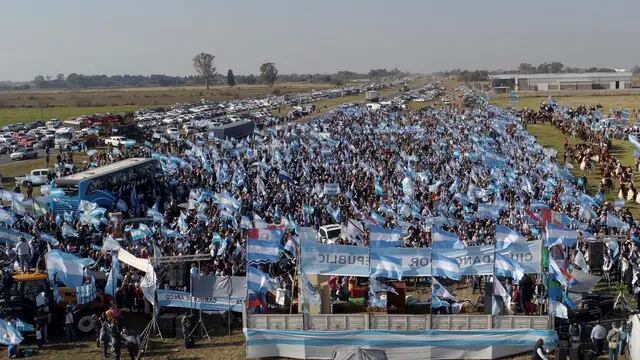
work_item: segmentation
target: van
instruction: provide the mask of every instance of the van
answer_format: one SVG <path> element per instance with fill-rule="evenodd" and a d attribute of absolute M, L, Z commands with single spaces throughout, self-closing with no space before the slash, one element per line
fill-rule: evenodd
<path fill-rule="evenodd" d="M 328 244 L 334 244 L 341 238 L 342 230 L 342 226 L 339 224 L 333 224 L 329 225 L 320 226 L 319 230 L 318 235 L 320 242 Z"/>

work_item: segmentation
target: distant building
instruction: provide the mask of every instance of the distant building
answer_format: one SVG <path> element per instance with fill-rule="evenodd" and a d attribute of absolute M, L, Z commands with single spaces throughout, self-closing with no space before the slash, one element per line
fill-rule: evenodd
<path fill-rule="evenodd" d="M 605 90 L 626 89 L 631 88 L 631 82 L 632 72 L 626 71 L 624 72 L 575 73 L 535 74 L 506 74 L 490 75 L 491 85 L 494 90 L 499 91 L 546 91 L 569 90 L 596 90 L 600 89 Z"/>

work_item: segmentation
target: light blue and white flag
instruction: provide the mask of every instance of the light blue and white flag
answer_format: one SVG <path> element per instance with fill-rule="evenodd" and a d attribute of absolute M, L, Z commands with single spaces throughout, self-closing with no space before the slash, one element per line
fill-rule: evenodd
<path fill-rule="evenodd" d="M 13 224 L 16 220 L 13 214 L 10 212 L 4 209 L 0 208 L 0 222 L 1 222 L 9 226 L 13 225 Z"/>
<path fill-rule="evenodd" d="M 498 250 L 507 248 L 513 243 L 521 243 L 526 242 L 526 238 L 522 234 L 517 231 L 505 226 L 501 225 L 496 225 L 496 248 Z"/>
<path fill-rule="evenodd" d="M 148 209 L 147 212 L 146 216 L 152 218 L 154 222 L 158 222 L 162 223 L 164 218 L 163 214 L 158 211 L 155 207 L 153 207 Z"/>
<path fill-rule="evenodd" d="M 394 247 L 398 247 L 402 246 L 402 229 L 392 229 L 375 226 L 369 227 L 370 235 L 370 247 L 373 248 L 381 247 L 383 248 Z"/>
<path fill-rule="evenodd" d="M 495 220 L 499 218 L 500 214 L 500 208 L 494 205 L 490 204 L 479 204 L 477 209 L 476 216 L 480 219 L 488 219 Z"/>
<path fill-rule="evenodd" d="M 274 285 L 267 274 L 261 271 L 253 266 L 247 266 L 247 288 L 251 291 L 257 294 L 262 294 L 275 289 Z"/>
<path fill-rule="evenodd" d="M 90 284 L 84 284 L 80 286 L 75 288 L 76 292 L 76 302 L 79 304 L 88 304 L 96 299 L 96 291 L 95 280 L 92 276 Z"/>
<path fill-rule="evenodd" d="M 79 238 L 79 234 L 68 224 L 66 223 L 62 225 L 62 234 L 64 238 L 71 238 L 71 237 L 75 238 Z"/>
<path fill-rule="evenodd" d="M 549 299 L 549 308 L 548 312 L 550 316 L 558 318 L 568 319 L 568 311 L 567 307 L 563 304 L 552 299 Z"/>
<path fill-rule="evenodd" d="M 300 276 L 302 284 L 301 283 L 303 295 L 303 303 L 311 305 L 321 305 L 321 298 L 319 292 L 316 287 L 313 286 L 309 280 L 307 274 L 302 270 L 300 270 Z"/>
<path fill-rule="evenodd" d="M 505 256 L 496 251 L 495 266 L 496 275 L 503 277 L 509 277 L 513 278 L 518 284 L 524 275 L 524 270 L 520 264 L 515 261 L 510 257 Z"/>
<path fill-rule="evenodd" d="M 507 311 L 511 314 L 510 302 L 511 304 L 511 297 L 503 286 L 498 279 L 495 274 L 493 277 L 493 292 L 492 311 L 492 315 L 499 315 L 502 311 L 501 307 L 502 307 L 500 303 L 496 301 L 496 296 L 501 301 Z"/>
<path fill-rule="evenodd" d="M 609 227 L 612 227 L 620 229 L 625 230 L 629 229 L 630 225 L 622 220 L 614 214 L 612 212 L 608 212 L 607 215 L 606 225 Z"/>
<path fill-rule="evenodd" d="M 33 236 L 27 233 L 22 232 L 11 228 L 0 228 L 0 243 L 11 245 L 17 244 L 22 237 L 28 241 L 30 241 L 33 239 Z"/>
<path fill-rule="evenodd" d="M 81 258 L 69 253 L 68 253 L 53 249 L 45 254 L 45 259 L 49 281 L 52 282 L 56 279 L 60 281 L 68 287 L 77 287 L 82 285 L 84 273 L 83 271 L 85 267 L 93 265 L 95 261 L 89 258 Z"/>
<path fill-rule="evenodd" d="M 431 230 L 432 236 L 432 249 L 463 249 L 465 246 L 456 234 L 446 231 L 436 226 L 432 226 Z"/>
<path fill-rule="evenodd" d="M 12 345 L 19 345 L 24 339 L 21 333 L 13 326 L 8 322 L 6 320 L 0 319 L 0 344 L 7 346 Z"/>
<path fill-rule="evenodd" d="M 567 229 L 559 225 L 549 223 L 546 228 L 547 236 L 545 246 L 550 247 L 556 245 L 570 246 L 574 245 L 577 241 L 577 231 Z"/>
<path fill-rule="evenodd" d="M 402 266 L 402 259 L 397 257 L 392 256 L 375 252 L 370 253 L 370 262 L 371 272 L 370 276 L 381 278 L 387 278 L 392 279 L 401 280 L 403 275 Z"/>
<path fill-rule="evenodd" d="M 112 254 L 112 259 L 111 268 L 107 278 L 107 281 L 105 287 L 105 293 L 110 295 L 115 299 L 117 289 L 118 285 L 117 284 L 120 277 L 120 265 L 118 260 L 116 254 Z"/>
<path fill-rule="evenodd" d="M 432 278 L 432 293 L 436 296 L 442 299 L 453 300 L 451 301 L 457 302 L 457 298 L 453 295 L 449 289 L 441 284 L 440 284 L 436 278 Z"/>
<path fill-rule="evenodd" d="M 461 278 L 460 269 L 460 265 L 456 260 L 443 255 L 438 254 L 436 251 L 432 251 L 432 276 L 436 276 L 449 278 L 454 280 L 458 280 Z"/>
<path fill-rule="evenodd" d="M 522 267 L 525 274 L 537 273 L 541 273 L 541 260 L 542 240 L 536 240 L 523 243 L 514 243 L 508 248 L 495 251 L 502 255 L 511 259 Z"/>

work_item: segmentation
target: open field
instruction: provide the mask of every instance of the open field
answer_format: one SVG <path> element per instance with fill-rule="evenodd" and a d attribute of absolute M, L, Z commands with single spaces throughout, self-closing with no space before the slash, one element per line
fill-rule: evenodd
<path fill-rule="evenodd" d="M 563 134 L 557 129 L 549 124 L 527 125 L 528 132 L 537 138 L 538 142 L 543 146 L 552 148 L 558 151 L 558 159 L 561 163 L 564 154 L 563 139 Z M 614 139 L 611 151 L 611 154 L 617 158 L 623 165 L 630 166 L 634 166 L 635 161 L 634 152 L 636 148 L 627 141 Z M 586 173 L 588 185 L 588 191 L 590 195 L 596 195 L 601 179 L 599 170 L 596 166 L 590 173 Z M 630 202 L 626 205 L 632 210 L 634 217 L 640 216 L 640 206 L 634 202 Z M 573 163 L 573 174 L 577 176 L 581 176 L 585 174 L 579 167 L 579 163 Z M 606 195 L 607 200 L 612 201 L 617 198 L 617 192 L 613 191 Z M 583 142 L 569 137 L 569 142 L 571 146 Z"/>
<path fill-rule="evenodd" d="M 86 114 L 110 112 L 121 112 L 134 111 L 141 107 L 160 106 L 172 105 L 176 103 L 197 103 L 203 99 L 221 101 L 235 99 L 261 97 L 266 95 L 302 92 L 331 88 L 335 85 L 322 83 L 282 83 L 271 87 L 264 85 L 245 85 L 233 87 L 223 86 L 215 86 L 208 90 L 202 87 L 135 88 L 125 89 L 87 90 L 67 90 L 36 92 L 0 92 L 0 125 L 4 125 L 14 122 L 23 122 L 54 118 L 60 118 L 64 119 Z"/>
<path fill-rule="evenodd" d="M 565 96 L 553 97 L 561 105 L 575 107 L 581 105 L 591 106 L 600 104 L 606 112 L 614 108 L 620 109 L 622 108 L 630 110 L 640 108 L 640 95 L 603 95 L 597 96 Z M 515 108 L 520 108 L 529 107 L 537 110 L 542 102 L 549 98 L 545 96 L 537 97 L 521 97 Z M 502 107 L 510 106 L 510 102 L 508 98 L 502 96 L 491 98 L 490 103 Z"/>
<path fill-rule="evenodd" d="M 46 121 L 53 118 L 65 119 L 78 116 L 97 113 L 112 113 L 129 112 L 137 110 L 141 106 L 133 105 L 122 105 L 120 106 L 86 107 L 78 107 L 74 106 L 62 107 L 30 108 L 25 107 L 17 108 L 0 108 L 0 126 L 5 126 L 12 123 L 21 122 L 30 122 L 40 120 Z"/>

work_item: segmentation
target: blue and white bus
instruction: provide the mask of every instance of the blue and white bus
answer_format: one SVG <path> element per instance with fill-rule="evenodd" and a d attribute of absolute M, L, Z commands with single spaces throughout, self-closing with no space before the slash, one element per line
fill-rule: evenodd
<path fill-rule="evenodd" d="M 147 158 L 131 158 L 114 163 L 80 172 L 54 180 L 54 187 L 63 190 L 64 196 L 58 195 L 52 198 L 50 202 L 53 212 L 58 213 L 65 211 L 76 211 L 81 200 L 85 200 L 96 203 L 102 208 L 113 209 L 119 194 L 124 201 L 129 202 L 129 197 L 133 188 L 139 189 L 140 186 L 152 183 L 158 175 L 162 175 L 162 170 L 158 160 Z"/>

